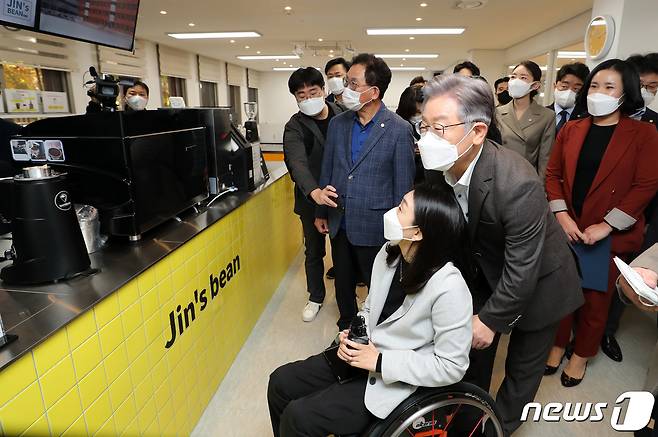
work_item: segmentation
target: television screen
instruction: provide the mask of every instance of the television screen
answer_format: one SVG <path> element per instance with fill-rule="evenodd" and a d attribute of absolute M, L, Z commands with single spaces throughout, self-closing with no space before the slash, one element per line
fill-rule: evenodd
<path fill-rule="evenodd" d="M 0 11 L 0 24 L 9 26 L 34 29 L 35 25 L 37 7 L 38 0 L 1 0 L 2 8 Z"/>
<path fill-rule="evenodd" d="M 138 13 L 139 0 L 41 0 L 40 9 L 39 31 L 56 35 L 132 51 L 134 43 L 134 37 Z M 21 1 L 19 0 L 1 0 L 5 1 Z"/>

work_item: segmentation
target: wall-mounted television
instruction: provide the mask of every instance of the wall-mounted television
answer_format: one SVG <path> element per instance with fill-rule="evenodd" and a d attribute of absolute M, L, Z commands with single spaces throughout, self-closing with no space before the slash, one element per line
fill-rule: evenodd
<path fill-rule="evenodd" d="M 134 39 L 139 7 L 139 0 L 40 0 L 40 7 L 38 25 L 38 31 L 59 36 L 127 50 L 132 50 L 134 46 Z M 28 0 L 0 0 L 7 2 Z"/>
<path fill-rule="evenodd" d="M 2 7 L 0 10 L 0 25 L 1 25 L 32 30 L 36 30 L 39 6 L 39 0 L 0 0 Z"/>

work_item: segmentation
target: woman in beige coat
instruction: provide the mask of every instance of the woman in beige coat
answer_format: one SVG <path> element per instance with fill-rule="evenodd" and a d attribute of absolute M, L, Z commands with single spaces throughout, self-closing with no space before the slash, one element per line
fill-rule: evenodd
<path fill-rule="evenodd" d="M 519 153 L 527 159 L 535 168 L 543 182 L 551 150 L 555 137 L 555 113 L 535 102 L 534 98 L 538 93 L 542 73 L 540 67 L 534 62 L 527 60 L 517 65 L 510 76 L 508 91 L 513 100 L 507 104 L 496 108 L 498 121 L 502 135 L 502 145 Z"/>

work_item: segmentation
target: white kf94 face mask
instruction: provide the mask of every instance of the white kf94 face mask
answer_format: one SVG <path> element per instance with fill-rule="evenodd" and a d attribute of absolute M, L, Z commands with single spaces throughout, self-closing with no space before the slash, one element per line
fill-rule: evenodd
<path fill-rule="evenodd" d="M 517 78 L 510 79 L 508 83 L 508 92 L 511 97 L 516 98 L 520 98 L 525 96 L 531 92 L 531 88 L 534 82 L 529 83 Z"/>
<path fill-rule="evenodd" d="M 619 98 L 614 97 L 603 93 L 592 93 L 587 96 L 587 106 L 589 114 L 593 116 L 605 116 L 610 114 L 617 110 L 621 104 L 623 95 Z"/>
<path fill-rule="evenodd" d="M 428 170 L 435 170 L 444 172 L 449 170 L 459 158 L 468 152 L 472 148 L 472 144 L 461 154 L 459 154 L 457 146 L 473 130 L 474 126 L 456 144 L 452 144 L 444 138 L 440 137 L 430 130 L 425 133 L 418 142 L 419 151 L 424 168 Z"/>
<path fill-rule="evenodd" d="M 374 87 L 371 87 L 367 89 L 362 92 L 358 92 L 346 87 L 342 94 L 342 99 L 343 103 L 348 110 L 354 111 L 358 111 L 366 104 L 373 100 L 371 99 L 366 102 L 360 103 L 360 95 Z"/>
<path fill-rule="evenodd" d="M 649 106 L 652 103 L 656 96 L 657 95 L 648 90 L 647 89 L 646 87 L 642 87 L 641 90 L 641 94 L 645 104 L 645 106 Z"/>
<path fill-rule="evenodd" d="M 384 222 L 384 238 L 389 241 L 391 245 L 398 245 L 402 240 L 413 241 L 417 241 L 410 238 L 404 238 L 404 229 L 411 229 L 419 227 L 417 226 L 411 226 L 403 227 L 400 223 L 397 214 L 397 207 L 395 207 L 384 214 L 383 218 Z"/>
<path fill-rule="evenodd" d="M 306 115 L 312 117 L 318 115 L 324 109 L 325 103 L 324 97 L 317 97 L 303 100 L 298 102 L 298 106 L 301 112 Z"/>
<path fill-rule="evenodd" d="M 565 90 L 555 90 L 554 95 L 555 99 L 555 103 L 564 109 L 570 109 L 574 107 L 576 98 L 576 93 L 570 89 Z"/>
<path fill-rule="evenodd" d="M 332 77 L 327 80 L 327 87 L 328 91 L 335 95 L 339 95 L 342 94 L 345 88 L 343 78 L 339 77 Z"/>

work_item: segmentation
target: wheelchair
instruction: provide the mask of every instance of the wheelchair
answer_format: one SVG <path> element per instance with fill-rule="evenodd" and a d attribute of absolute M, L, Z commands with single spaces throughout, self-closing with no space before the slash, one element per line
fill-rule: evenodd
<path fill-rule="evenodd" d="M 395 437 L 399 436 L 416 437 L 504 437 L 504 433 L 494 401 L 489 394 L 480 388 L 468 383 L 460 382 L 449 386 L 434 388 L 420 387 L 417 391 L 404 401 L 385 419 L 374 421 L 364 433 L 357 435 L 335 437 Z"/>

